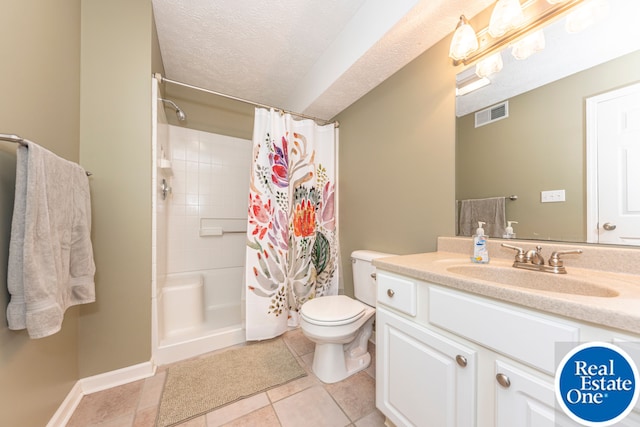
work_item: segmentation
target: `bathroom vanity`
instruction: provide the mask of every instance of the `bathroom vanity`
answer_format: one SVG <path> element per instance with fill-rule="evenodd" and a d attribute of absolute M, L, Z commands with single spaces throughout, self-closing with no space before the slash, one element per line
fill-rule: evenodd
<path fill-rule="evenodd" d="M 514 269 L 512 251 L 502 248 L 498 240 L 490 242 L 491 263 L 486 265 L 472 264 L 469 260 L 470 238 L 439 238 L 437 252 L 395 257 L 376 260 L 378 289 L 376 321 L 376 404 L 389 421 L 397 426 L 464 426 L 493 427 L 578 425 L 564 414 L 555 403 L 554 378 L 557 362 L 578 343 L 597 341 L 612 342 L 623 348 L 636 362 L 640 360 L 640 250 L 577 245 L 542 243 L 547 258 L 554 251 L 581 248 L 584 254 L 568 255 L 564 259 L 567 275 Z M 617 426 L 640 426 L 640 404 Z M 541 243 L 518 241 L 518 245 L 530 248 Z"/>

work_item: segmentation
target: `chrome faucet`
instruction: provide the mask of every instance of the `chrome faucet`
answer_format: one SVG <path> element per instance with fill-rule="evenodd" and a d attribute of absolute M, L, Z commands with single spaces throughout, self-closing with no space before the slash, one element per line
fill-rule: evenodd
<path fill-rule="evenodd" d="M 537 271 L 548 272 L 558 274 L 565 274 L 567 273 L 560 256 L 568 254 L 581 254 L 582 250 L 580 249 L 559 251 L 554 251 L 550 257 L 547 265 L 545 265 L 544 259 L 541 253 L 542 251 L 542 247 L 538 245 L 535 249 L 531 249 L 526 252 L 521 248 L 503 243 L 502 246 L 517 251 L 514 262 L 513 267 Z"/>

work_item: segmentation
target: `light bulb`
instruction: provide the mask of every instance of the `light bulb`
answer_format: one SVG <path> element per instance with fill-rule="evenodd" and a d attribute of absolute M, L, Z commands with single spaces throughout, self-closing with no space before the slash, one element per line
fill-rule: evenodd
<path fill-rule="evenodd" d="M 545 39 L 543 30 L 538 30 L 528 35 L 512 45 L 512 54 L 516 59 L 521 60 L 525 59 L 535 53 L 544 49 L 545 45 Z"/>
<path fill-rule="evenodd" d="M 607 0 L 590 0 L 580 5 L 567 16 L 565 27 L 567 32 L 572 33 L 577 33 L 599 21 L 608 15 L 610 6 Z"/>
<path fill-rule="evenodd" d="M 469 54 L 478 49 L 478 42 L 476 34 L 466 18 L 462 15 L 454 33 L 450 48 L 449 56 L 453 59 L 457 61 L 461 60 L 467 57 Z"/>
<path fill-rule="evenodd" d="M 491 15 L 488 31 L 491 36 L 495 38 L 502 36 L 510 30 L 517 27 L 523 23 L 524 19 L 524 14 L 519 0 L 498 0 Z"/>
<path fill-rule="evenodd" d="M 490 56 L 477 63 L 475 72 L 477 76 L 482 77 L 487 77 L 498 72 L 502 70 L 503 66 L 503 62 L 501 52 L 498 52 Z"/>

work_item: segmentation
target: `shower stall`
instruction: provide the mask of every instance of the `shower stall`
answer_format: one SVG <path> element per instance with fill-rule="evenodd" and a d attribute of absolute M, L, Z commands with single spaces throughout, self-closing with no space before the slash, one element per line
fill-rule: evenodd
<path fill-rule="evenodd" d="M 169 124 L 163 106 L 165 102 L 175 108 L 178 120 L 183 123 L 186 115 L 173 101 L 160 98 L 157 78 L 152 78 L 153 106 L 153 188 L 152 203 L 153 207 L 152 344 L 154 363 L 161 365 L 191 357 L 245 341 L 243 292 L 248 194 L 252 144 L 250 140 L 210 133 Z"/>

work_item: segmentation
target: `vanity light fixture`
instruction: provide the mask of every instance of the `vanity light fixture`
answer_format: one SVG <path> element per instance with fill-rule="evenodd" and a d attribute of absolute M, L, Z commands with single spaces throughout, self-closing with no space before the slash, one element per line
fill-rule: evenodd
<path fill-rule="evenodd" d="M 610 8 L 608 0 L 588 0 L 569 14 L 565 24 L 565 28 L 568 33 L 577 33 L 605 18 L 609 14 Z"/>
<path fill-rule="evenodd" d="M 478 49 L 478 40 L 475 32 L 464 15 L 461 15 L 451 42 L 449 56 L 455 60 L 461 60 L 474 51 Z"/>
<path fill-rule="evenodd" d="M 528 35 L 541 29 L 551 22 L 567 14 L 582 3 L 589 1 L 606 1 L 604 0 L 525 0 L 521 5 L 520 0 L 497 0 L 488 26 L 477 32 L 477 49 L 471 49 L 474 44 L 472 40 L 468 40 L 469 35 L 464 35 L 464 49 L 460 47 L 462 34 L 456 35 L 461 27 L 468 25 L 473 30 L 467 20 L 461 18 L 453 38 L 449 55 L 453 60 L 454 65 L 469 64 L 476 62 L 520 41 Z M 524 42 L 515 50 L 520 57 L 525 57 L 544 47 L 543 35 L 536 43 Z M 469 30 L 464 30 L 466 34 L 470 34 Z"/>
<path fill-rule="evenodd" d="M 487 57 L 477 63 L 475 69 L 475 73 L 480 77 L 487 77 L 493 74 L 497 73 L 501 71 L 503 67 L 502 53 L 499 51 Z"/>
<path fill-rule="evenodd" d="M 518 27 L 523 23 L 525 18 L 522 7 L 519 0 L 497 0 L 491 15 L 488 30 L 489 34 L 494 38 L 499 37 L 507 33 L 508 31 Z"/>
<path fill-rule="evenodd" d="M 513 44 L 512 47 L 512 54 L 516 59 L 521 60 L 525 59 L 535 53 L 545 48 L 545 39 L 543 30 L 541 29 L 531 33 Z"/>

